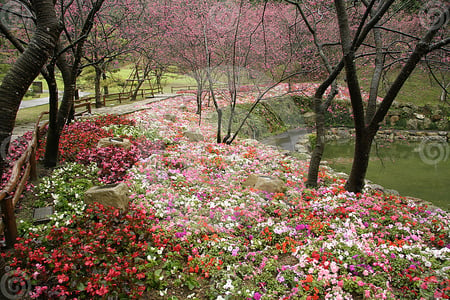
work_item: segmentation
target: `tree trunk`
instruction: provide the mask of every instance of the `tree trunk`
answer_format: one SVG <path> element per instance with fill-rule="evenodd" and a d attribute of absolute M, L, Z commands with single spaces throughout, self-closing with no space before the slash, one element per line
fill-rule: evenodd
<path fill-rule="evenodd" d="M 58 161 L 59 145 L 60 134 L 66 122 L 69 118 L 70 112 L 73 106 L 73 101 L 69 101 L 71 96 L 75 96 L 75 85 L 72 85 L 71 74 L 71 69 L 66 60 L 65 55 L 61 55 L 57 60 L 57 65 L 62 75 L 64 86 L 64 92 L 60 107 L 56 113 L 56 120 L 50 120 L 49 129 L 47 133 L 47 138 L 46 149 L 44 157 L 44 166 L 47 168 L 51 168 L 56 166 Z"/>
<path fill-rule="evenodd" d="M 139 78 L 139 74 L 138 77 L 138 83 L 133 93 L 131 100 L 133 101 L 137 99 L 137 97 L 138 93 L 145 81 L 149 74 L 151 70 L 149 65 L 146 65 L 144 70 L 143 77 L 142 79 Z M 138 75 L 138 70 L 137 71 L 136 71 Z"/>
<path fill-rule="evenodd" d="M 323 108 L 322 110 L 322 99 L 315 97 L 314 100 L 315 105 L 316 121 L 316 144 L 311 155 L 310 163 L 308 171 L 308 179 L 306 183 L 307 187 L 316 187 L 318 180 L 318 175 L 320 163 L 322 158 L 325 146 L 325 136 L 326 132 L 325 127 L 325 113 Z"/>
<path fill-rule="evenodd" d="M 362 191 L 364 187 L 365 183 L 364 182 L 368 166 L 371 147 L 373 141 L 374 135 L 369 133 L 367 129 L 356 132 L 355 142 L 354 155 L 352 167 L 349 177 L 344 188 L 348 191 L 357 193 Z"/>
<path fill-rule="evenodd" d="M 73 64 L 70 67 L 67 61 L 66 55 L 62 52 L 57 58 L 57 65 L 62 75 L 64 84 L 64 92 L 57 116 L 57 125 L 56 130 L 49 131 L 47 137 L 46 154 L 46 166 L 51 167 L 56 165 L 58 161 L 60 135 L 65 125 L 72 120 L 74 112 L 73 101 L 76 92 L 76 80 L 79 73 L 80 65 L 84 46 L 85 38 L 92 28 L 93 24 L 93 20 L 95 15 L 101 7 L 104 0 L 97 0 L 94 4 L 85 21 L 81 34 L 84 38 L 79 40 L 75 47 Z"/>
<path fill-rule="evenodd" d="M 199 82 L 201 81 L 197 81 L 197 85 L 196 100 L 197 105 L 196 114 L 201 115 L 202 109 L 202 103 L 203 85 Z"/>
<path fill-rule="evenodd" d="M 101 69 L 102 71 L 102 80 L 105 81 L 107 80 L 106 71 L 106 65 L 107 64 L 103 65 Z M 108 95 L 109 93 L 109 88 L 107 84 L 105 84 L 103 88 L 104 95 Z"/>
<path fill-rule="evenodd" d="M 44 167 L 48 168 L 56 166 L 57 162 L 57 153 L 52 152 L 53 148 L 48 146 L 50 144 L 54 141 L 52 138 L 57 130 L 58 101 L 58 92 L 57 87 L 54 70 L 55 65 L 52 64 L 47 67 L 48 73 L 48 79 L 46 76 L 45 78 L 48 84 L 50 97 L 49 98 L 49 122 L 47 136 L 47 141 L 46 148 L 51 149 L 51 150 L 45 152 L 44 161 Z"/>
<path fill-rule="evenodd" d="M 34 79 L 36 78 L 48 59 L 53 54 L 60 32 L 59 25 L 52 0 L 36 0 L 32 2 L 33 8 L 36 14 L 37 27 L 33 36 L 27 48 L 6 74 L 0 87 L 0 118 L 0 140 L 3 141 L 10 139 L 14 127 L 16 115 L 21 101 Z M 1 155 L 0 162 L 0 179 L 3 174 L 5 164 L 4 155 Z"/>
<path fill-rule="evenodd" d="M 376 50 L 375 64 L 371 82 L 368 102 L 365 119 L 365 123 L 369 124 L 374 115 L 375 115 L 377 103 L 376 103 L 378 95 L 379 87 L 382 75 L 385 58 L 384 60 L 384 54 L 383 54 L 381 30 L 377 28 L 373 28 L 373 32 Z"/>
<path fill-rule="evenodd" d="M 101 88 L 102 70 L 97 66 L 95 66 L 95 79 L 94 83 L 95 91 L 95 104 L 96 108 L 99 108 L 103 106 L 103 103 L 101 97 Z"/>

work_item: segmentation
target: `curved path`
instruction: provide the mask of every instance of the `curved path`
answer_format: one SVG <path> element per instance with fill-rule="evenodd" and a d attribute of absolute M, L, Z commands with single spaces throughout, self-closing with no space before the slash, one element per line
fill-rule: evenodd
<path fill-rule="evenodd" d="M 33 99 L 31 100 L 21 101 L 19 108 L 20 109 L 28 108 L 33 107 L 44 105 L 49 103 L 49 97 L 43 97 L 41 98 Z M 86 92 L 80 92 L 80 97 L 83 97 L 91 94 L 92 93 Z M 59 92 L 59 97 L 61 100 L 62 95 L 62 91 L 60 94 Z"/>
<path fill-rule="evenodd" d="M 105 106 L 107 107 L 96 108 L 92 108 L 92 115 L 111 114 L 116 114 L 120 115 L 127 114 L 138 111 L 148 109 L 150 104 L 164 100 L 170 98 L 178 96 L 177 94 L 159 94 L 152 98 L 148 98 L 128 104 L 119 105 L 111 107 Z M 13 132 L 12 139 L 14 139 L 22 135 L 27 131 L 34 130 L 35 122 L 18 125 L 14 128 Z M 34 101 L 34 100 L 25 101 L 25 102 Z M 49 98 L 46 98 L 47 103 Z M 42 105 L 41 103 L 37 105 Z"/>

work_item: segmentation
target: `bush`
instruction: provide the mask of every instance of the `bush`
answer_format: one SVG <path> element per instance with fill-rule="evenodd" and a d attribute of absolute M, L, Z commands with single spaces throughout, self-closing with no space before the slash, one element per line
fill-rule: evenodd
<path fill-rule="evenodd" d="M 116 296 L 121 299 L 135 299 L 140 297 L 145 289 L 146 273 L 149 264 L 155 263 L 147 259 L 148 240 L 151 240 L 153 216 L 148 216 L 141 210 L 132 210 L 126 214 L 122 214 L 117 210 L 108 210 L 99 205 L 89 207 L 83 215 L 75 217 L 67 226 L 53 227 L 47 235 L 32 234 L 29 239 L 23 239 L 15 245 L 15 251 L 1 254 L 4 258 L 14 258 L 11 267 L 15 269 L 13 276 L 18 280 L 23 279 L 32 285 L 30 297 L 34 298 L 47 299 L 65 299 L 69 298 L 88 299 L 97 299 L 108 296 Z"/>

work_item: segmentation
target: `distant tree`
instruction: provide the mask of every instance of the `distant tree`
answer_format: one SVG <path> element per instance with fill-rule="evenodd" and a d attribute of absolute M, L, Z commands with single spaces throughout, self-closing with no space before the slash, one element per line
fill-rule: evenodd
<path fill-rule="evenodd" d="M 147 33 L 142 22 L 144 11 L 143 2 L 131 0 L 123 1 L 115 0 L 106 2 L 96 16 L 94 25 L 86 42 L 85 49 L 83 57 L 84 61 L 80 68 L 93 67 L 95 71 L 94 85 L 95 91 L 96 107 L 100 107 L 104 104 L 101 100 L 101 82 L 107 80 L 107 74 L 108 66 L 112 63 L 136 50 L 145 38 Z M 104 87 L 104 94 L 108 93 L 107 84 Z"/>
<path fill-rule="evenodd" d="M 308 174 L 307 185 L 312 187 L 317 186 L 319 169 L 320 164 L 325 147 L 325 138 L 326 134 L 325 121 L 325 114 L 338 92 L 338 86 L 336 78 L 342 67 L 334 68 L 336 61 L 336 48 L 339 44 L 338 36 L 329 30 L 336 26 L 334 10 L 333 6 L 326 1 L 305 1 L 287 0 L 287 3 L 294 4 L 308 33 L 312 38 L 312 43 L 315 49 L 309 53 L 317 53 L 320 59 L 317 63 L 324 66 L 329 76 L 327 80 L 318 87 L 313 98 L 314 111 L 316 115 L 316 142 L 311 156 Z M 323 98 L 328 86 L 332 86 L 325 100 Z M 301 62 L 306 61 L 309 59 L 305 55 L 300 58 Z M 327 52 L 327 48 L 333 48 Z"/>
<path fill-rule="evenodd" d="M 95 22 L 95 16 L 101 8 L 105 0 L 98 0 L 88 3 L 80 0 L 72 1 L 67 1 L 61 0 L 59 7 L 60 23 L 64 26 L 63 30 L 64 34 L 61 39 L 56 50 L 56 64 L 61 73 L 64 84 L 64 93 L 58 110 L 54 104 L 57 114 L 56 118 L 50 119 L 49 129 L 47 135 L 46 149 L 44 159 L 44 165 L 47 167 L 55 167 L 58 161 L 60 134 L 68 121 L 73 108 L 73 104 L 76 88 L 76 82 L 81 70 L 82 60 L 85 49 L 85 43 Z"/>

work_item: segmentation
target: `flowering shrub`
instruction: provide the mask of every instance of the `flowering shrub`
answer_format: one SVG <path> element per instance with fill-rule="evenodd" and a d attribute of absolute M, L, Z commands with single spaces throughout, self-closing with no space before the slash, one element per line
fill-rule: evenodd
<path fill-rule="evenodd" d="M 152 217 L 139 210 L 132 210 L 127 214 L 121 214 L 116 210 L 109 210 L 99 205 L 87 209 L 83 215 L 75 217 L 68 226 L 53 227 L 47 235 L 30 234 L 30 238 L 21 240 L 15 247 L 14 260 L 10 267 L 20 268 L 22 277 L 32 278 L 33 288 L 30 293 L 31 298 L 59 299 L 66 298 L 100 298 L 106 295 L 137 299 L 145 289 L 147 254 L 148 242 L 152 234 L 152 227 L 146 224 L 151 223 Z"/>
<path fill-rule="evenodd" d="M 53 213 L 50 217 L 50 223 L 38 225 L 30 224 L 21 220 L 19 223 L 19 230 L 25 237 L 30 232 L 39 233 L 37 232 L 45 233 L 53 225 L 58 226 L 63 225 L 67 226 L 73 216 L 82 214 L 85 208 L 83 197 L 85 191 L 91 187 L 98 184 L 98 168 L 94 165 L 86 166 L 74 163 L 68 163 L 52 171 L 52 175 L 41 178 L 40 182 L 34 189 L 34 193 L 35 199 L 33 203 L 34 207 L 53 206 Z"/>
<path fill-rule="evenodd" d="M 345 192 L 344 181 L 325 168 L 319 171 L 319 188 L 309 190 L 304 184 L 308 163 L 251 140 L 237 140 L 233 145 L 213 144 L 215 127 L 205 123 L 199 128 L 195 115 L 177 111 L 179 98 L 153 104 L 152 110 L 136 113 L 134 117 L 149 128 L 161 127 L 160 134 L 173 141 L 164 152 L 149 150 L 147 156 L 139 155 L 134 143 L 131 158 L 139 157 L 128 172 L 126 181 L 130 188 L 133 204 L 129 212 L 124 214 L 99 207 L 90 207 L 83 216 L 77 216 L 68 224 L 61 224 L 46 235 L 37 234 L 17 244 L 14 252 L 2 255 L 8 260 L 13 271 L 31 279 L 33 297 L 52 298 L 104 298 L 223 299 L 450 299 L 450 216 L 448 212 L 409 201 L 403 197 L 372 191 L 356 194 Z M 279 177 L 287 189 L 282 193 L 272 194 L 242 185 L 250 174 Z M 180 128 L 198 129 L 207 141 L 192 143 L 180 133 Z M 163 116 L 169 112 L 178 116 L 170 127 Z M 86 163 L 100 161 L 86 150 Z M 108 156 L 112 150 L 90 150 Z M 122 151 L 115 160 L 129 158 Z M 195 111 L 193 99 L 188 111 Z M 107 160 L 112 164 L 115 153 Z M 106 167 L 102 172 L 108 178 Z"/>
<path fill-rule="evenodd" d="M 138 161 L 143 158 L 147 157 L 153 153 L 153 152 L 162 150 L 164 147 L 161 142 L 154 142 L 143 140 L 134 141 L 130 149 L 126 149 L 119 147 L 112 146 L 99 148 L 84 149 L 78 153 L 76 160 L 79 163 L 88 165 L 93 163 L 99 168 L 98 175 L 101 182 L 110 183 L 122 181 L 125 179 L 127 171 Z"/>
<path fill-rule="evenodd" d="M 92 122 L 97 126 L 99 127 L 103 127 L 113 125 L 129 125 L 133 126 L 137 123 L 133 120 L 124 116 L 118 115 L 101 115 L 96 117 L 95 117 Z"/>
<path fill-rule="evenodd" d="M 159 140 L 163 139 L 159 136 L 157 129 L 143 129 L 139 127 L 131 125 L 111 125 L 102 128 L 104 129 L 111 132 L 112 136 L 134 138 L 134 139 L 139 138 L 144 138 L 150 140 Z"/>
<path fill-rule="evenodd" d="M 74 162 L 78 153 L 96 146 L 100 139 L 104 138 L 109 136 L 109 133 L 105 130 L 96 125 L 94 122 L 88 121 L 78 122 L 72 123 L 66 127 L 61 135 L 60 140 L 60 146 L 59 150 L 60 154 L 60 159 L 62 162 L 66 161 L 70 162 Z"/>
<path fill-rule="evenodd" d="M 77 154 L 82 151 L 96 146 L 101 138 L 109 137 L 110 133 L 106 130 L 102 128 L 113 125 L 131 125 L 135 122 L 126 118 L 127 117 L 112 115 L 106 115 L 104 116 L 99 116 L 93 119 L 80 122 L 74 122 L 65 127 L 60 138 L 60 159 L 62 162 L 67 161 L 71 162 L 75 161 Z"/>

